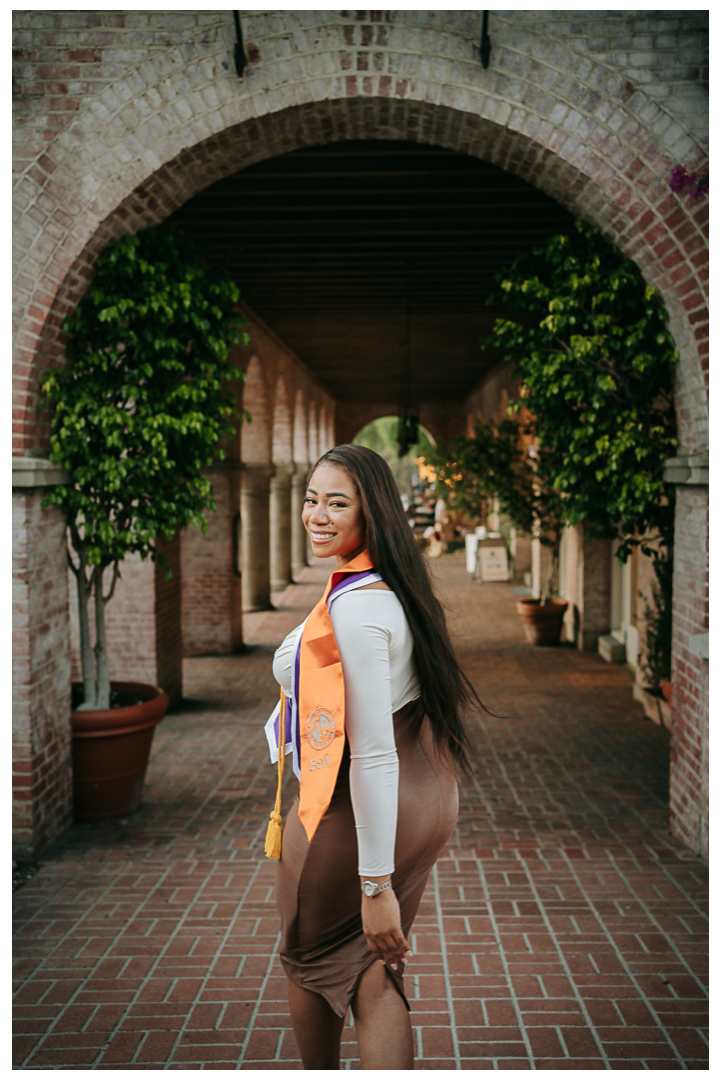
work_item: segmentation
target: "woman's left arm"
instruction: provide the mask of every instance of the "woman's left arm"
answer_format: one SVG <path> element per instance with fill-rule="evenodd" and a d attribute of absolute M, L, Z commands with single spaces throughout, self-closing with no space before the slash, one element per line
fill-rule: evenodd
<path fill-rule="evenodd" d="M 357 833 L 359 860 L 359 880 L 370 879 L 381 884 L 394 872 L 394 854 L 398 806 L 399 766 L 394 737 L 390 668 L 390 621 L 385 616 L 395 598 L 387 591 L 366 589 L 353 591 L 337 599 L 331 609 L 332 623 L 342 662 L 345 687 L 345 727 L 351 753 L 350 790 Z M 362 898 L 363 926 L 369 945 L 378 959 L 395 964 L 408 953 L 408 944 L 401 929 L 399 906 L 391 889 L 375 896 Z"/>

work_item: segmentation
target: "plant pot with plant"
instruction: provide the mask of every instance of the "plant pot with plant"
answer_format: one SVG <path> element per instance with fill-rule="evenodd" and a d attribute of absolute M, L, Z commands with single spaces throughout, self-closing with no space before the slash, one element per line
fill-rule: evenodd
<path fill-rule="evenodd" d="M 72 480 L 51 490 L 44 502 L 61 507 L 68 525 L 68 561 L 77 586 L 82 682 L 73 686 L 72 722 L 75 814 L 79 821 L 124 814 L 138 807 L 154 731 L 163 718 L 169 700 L 161 688 L 130 681 L 111 681 L 105 611 L 114 594 L 123 559 L 132 553 L 164 563 L 158 544 L 191 524 L 205 528 L 204 512 L 215 509 L 212 488 L 201 470 L 223 454 L 221 439 L 232 434 L 236 405 L 225 381 L 241 376 L 228 359 L 230 348 L 240 338 L 239 290 L 227 273 L 209 270 L 192 244 L 178 229 L 157 228 L 110 242 L 99 256 L 88 292 L 65 322 L 69 366 L 47 370 L 41 381 L 44 406 L 51 406 L 51 460 L 65 467 Z"/>
<path fill-rule="evenodd" d="M 677 449 L 673 384 L 678 355 L 658 289 L 647 286 L 637 266 L 593 227 L 576 220 L 574 227 L 518 258 L 496 276 L 499 289 L 487 302 L 506 306 L 521 318 L 497 319 L 485 345 L 501 351 L 520 382 L 518 399 L 509 403 L 508 412 L 525 420 L 523 438 L 533 438 L 527 454 L 534 457 L 533 500 L 523 479 L 526 464 L 511 459 L 509 472 L 481 477 L 485 489 L 504 493 L 508 515 L 517 513 L 518 494 L 522 497 L 521 520 L 531 507 L 536 536 L 553 546 L 551 577 L 556 577 L 561 528 L 582 524 L 587 539 L 610 537 L 618 539 L 617 557 L 624 563 L 636 544 L 656 562 L 666 560 L 671 577 L 675 498 L 674 487 L 663 480 L 664 463 Z M 665 678 L 669 676 L 670 593 L 666 590 L 664 617 Z M 518 604 L 525 618 L 534 605 Z M 512 439 L 506 441 L 505 459 L 512 453 Z M 545 601 L 554 589 L 543 586 Z"/>
<path fill-rule="evenodd" d="M 562 497 L 547 481 L 545 456 L 540 454 L 532 427 L 527 416 L 507 418 L 495 423 L 476 422 L 474 435 L 457 439 L 446 445 L 439 445 L 428 455 L 437 475 L 437 481 L 450 489 L 448 495 L 453 505 L 479 517 L 490 499 L 521 534 L 534 536 L 551 551 L 550 567 L 538 597 L 518 600 L 515 607 L 522 618 L 526 639 L 532 645 L 553 645 L 559 643 L 567 601 L 557 596 L 560 544 L 564 506 Z"/>

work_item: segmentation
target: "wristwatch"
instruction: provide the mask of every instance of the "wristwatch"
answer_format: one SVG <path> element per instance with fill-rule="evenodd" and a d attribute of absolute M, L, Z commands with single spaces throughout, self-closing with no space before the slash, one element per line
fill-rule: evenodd
<path fill-rule="evenodd" d="M 373 897 L 391 888 L 393 884 L 389 878 L 385 883 L 381 884 L 368 880 L 361 882 L 361 888 L 364 894 L 369 897 Z"/>

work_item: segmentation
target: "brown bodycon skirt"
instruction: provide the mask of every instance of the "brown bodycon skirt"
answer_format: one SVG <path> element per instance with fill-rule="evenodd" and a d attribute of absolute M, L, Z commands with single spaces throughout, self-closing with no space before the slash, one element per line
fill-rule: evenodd
<path fill-rule="evenodd" d="M 344 1017 L 362 976 L 374 960 L 362 930 L 357 841 L 349 788 L 349 752 L 347 744 L 332 799 L 310 843 L 299 819 L 297 799 L 288 814 L 283 833 L 282 855 L 278 865 L 277 888 L 282 934 L 280 958 L 289 980 L 324 997 L 337 1014 Z M 400 905 L 403 931 L 408 936 L 431 869 L 455 827 L 458 809 L 457 787 L 450 755 L 436 749 L 429 721 L 420 714 L 419 702 L 413 701 L 394 714 L 395 739 L 399 760 L 399 799 L 393 888 Z M 397 972 L 386 969 L 407 1006 L 400 963 Z"/>

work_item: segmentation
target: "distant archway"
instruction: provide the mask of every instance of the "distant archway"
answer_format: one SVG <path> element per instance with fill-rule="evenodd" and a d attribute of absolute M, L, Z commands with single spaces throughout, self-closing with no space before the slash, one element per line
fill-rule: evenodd
<path fill-rule="evenodd" d="M 422 455 L 423 448 L 435 445 L 436 440 L 424 426 L 419 425 L 420 439 L 401 459 L 397 452 L 397 432 L 398 416 L 390 414 L 377 418 L 364 426 L 354 437 L 353 442 L 367 447 L 380 454 L 390 467 L 401 495 L 407 500 L 411 498 L 418 471 L 415 458 Z"/>

